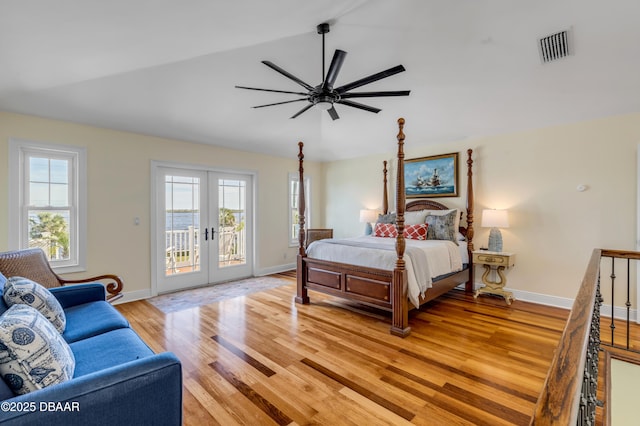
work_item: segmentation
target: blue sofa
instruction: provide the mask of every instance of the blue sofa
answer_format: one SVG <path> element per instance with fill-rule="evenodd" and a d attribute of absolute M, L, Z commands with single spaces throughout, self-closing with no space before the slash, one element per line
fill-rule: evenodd
<path fill-rule="evenodd" d="M 67 286 L 49 289 L 61 304 L 66 314 L 66 328 L 62 336 L 70 346 L 76 361 L 75 372 L 71 380 L 23 395 L 15 396 L 4 381 L 0 379 L 0 425 L 180 425 L 182 421 L 182 376 L 180 360 L 170 352 L 155 354 L 130 327 L 128 322 L 107 300 L 104 286 L 98 283 Z M 0 273 L 0 315 L 8 309 L 2 297 L 6 277 Z"/>

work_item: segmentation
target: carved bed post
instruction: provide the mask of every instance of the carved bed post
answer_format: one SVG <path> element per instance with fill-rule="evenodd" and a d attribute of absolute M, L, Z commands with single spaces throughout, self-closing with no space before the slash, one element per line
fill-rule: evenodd
<path fill-rule="evenodd" d="M 398 118 L 399 132 L 397 136 L 398 144 L 398 152 L 397 156 L 398 160 L 396 181 L 397 179 L 396 196 L 396 218 L 397 234 L 396 246 L 397 258 L 395 267 L 393 273 L 391 301 L 392 305 L 392 326 L 390 330 L 391 334 L 403 337 L 407 336 L 411 330 L 408 324 L 408 299 L 405 291 L 407 278 L 405 261 L 403 257 L 405 252 L 404 225 L 405 201 L 404 164 L 404 154 L 403 149 L 405 136 L 403 132 L 405 121 L 403 118 Z"/>
<path fill-rule="evenodd" d="M 299 252 L 297 256 L 297 294 L 295 300 L 298 303 L 305 304 L 309 303 L 308 291 L 305 285 L 306 279 L 306 268 L 304 267 L 303 260 L 306 256 L 305 243 L 305 210 L 304 173 L 303 162 L 304 158 L 303 149 L 304 143 L 299 141 L 299 152 L 298 157 L 299 161 L 298 204 L 298 212 L 299 234 L 298 238 L 299 244 Z"/>
<path fill-rule="evenodd" d="M 465 286 L 465 292 L 473 292 L 474 273 L 472 252 L 474 249 L 473 241 L 474 233 L 473 221 L 474 223 L 474 201 L 473 182 L 472 178 L 473 176 L 472 167 L 473 163 L 472 156 L 473 149 L 468 149 L 467 152 L 468 157 L 467 162 L 468 173 L 467 174 L 468 178 L 467 185 L 467 203 L 466 207 L 467 211 L 467 236 L 466 234 L 467 242 L 467 246 L 469 258 L 469 279 Z"/>
<path fill-rule="evenodd" d="M 388 174 L 387 165 L 387 160 L 383 161 L 383 191 L 384 189 L 383 196 L 383 214 L 387 215 L 388 211 L 388 197 L 387 178 Z"/>

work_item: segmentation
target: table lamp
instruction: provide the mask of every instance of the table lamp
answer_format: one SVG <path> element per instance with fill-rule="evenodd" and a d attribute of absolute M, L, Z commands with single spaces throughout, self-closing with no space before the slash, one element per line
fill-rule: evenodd
<path fill-rule="evenodd" d="M 501 252 L 503 247 L 502 236 L 499 228 L 508 228 L 509 226 L 507 210 L 485 209 L 482 214 L 482 218 L 481 227 L 491 227 L 489 238 L 488 247 L 489 251 Z"/>
<path fill-rule="evenodd" d="M 378 211 L 376 210 L 364 209 L 360 211 L 360 223 L 366 223 L 365 230 L 365 235 L 372 235 L 373 229 L 371 223 L 377 222 Z"/>

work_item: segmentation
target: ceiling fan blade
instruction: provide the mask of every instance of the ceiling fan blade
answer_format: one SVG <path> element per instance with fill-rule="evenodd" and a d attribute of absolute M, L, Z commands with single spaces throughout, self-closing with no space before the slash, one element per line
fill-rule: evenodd
<path fill-rule="evenodd" d="M 327 110 L 332 119 L 335 120 L 340 118 L 337 112 L 333 106 L 328 110 Z"/>
<path fill-rule="evenodd" d="M 331 63 L 325 79 L 322 86 L 323 91 L 329 90 L 328 91 L 332 90 L 334 84 L 340 70 L 344 62 L 347 53 L 341 50 L 337 49 L 335 52 Z"/>
<path fill-rule="evenodd" d="M 298 78 L 281 68 L 269 61 L 262 61 L 262 63 L 288 78 L 294 81 L 306 89 L 310 91 L 313 90 L 313 87 Z"/>
<path fill-rule="evenodd" d="M 380 109 L 362 104 L 347 100 L 339 100 L 335 102 L 345 105 L 375 113 L 377 113 L 381 111 L 381 109 Z"/>
<path fill-rule="evenodd" d="M 381 97 L 403 96 L 407 96 L 410 94 L 410 90 L 406 90 L 402 91 L 390 91 L 368 92 L 345 93 L 341 95 L 341 99 L 356 98 Z"/>
<path fill-rule="evenodd" d="M 353 82 L 342 86 L 334 90 L 341 94 L 353 89 L 379 80 L 396 74 L 405 71 L 405 68 L 401 65 L 397 66 Z"/>
<path fill-rule="evenodd" d="M 292 119 L 293 119 L 297 117 L 312 107 L 313 107 L 313 104 L 310 103 L 310 104 L 306 106 L 291 117 L 289 118 Z"/>
<path fill-rule="evenodd" d="M 308 94 L 306 93 L 300 92 L 286 91 L 270 89 L 265 89 L 257 88 L 242 86 L 235 86 L 235 88 L 246 89 L 250 90 L 263 91 L 279 93 L 294 94 L 306 96 Z"/>
<path fill-rule="evenodd" d="M 308 100 L 308 98 L 302 98 L 298 99 L 286 101 L 261 105 L 251 107 L 253 108 L 259 108 L 277 105 L 285 104 L 295 102 Z"/>

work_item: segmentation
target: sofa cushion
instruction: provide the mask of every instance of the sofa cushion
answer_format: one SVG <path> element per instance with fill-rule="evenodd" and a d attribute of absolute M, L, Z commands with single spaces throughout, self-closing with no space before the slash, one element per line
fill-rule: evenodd
<path fill-rule="evenodd" d="M 128 321 L 111 305 L 105 301 L 96 301 L 70 307 L 65 310 L 67 321 L 67 326 L 63 336 L 65 340 L 69 343 L 75 342 L 79 340 L 98 335 L 112 330 L 129 327 Z"/>
<path fill-rule="evenodd" d="M 4 289 L 3 299 L 9 307 L 16 304 L 23 304 L 28 305 L 37 310 L 52 323 L 59 333 L 63 333 L 66 325 L 66 318 L 62 307 L 56 298 L 52 295 L 50 291 L 43 286 L 29 279 L 18 276 L 14 276 L 7 279 Z"/>
<path fill-rule="evenodd" d="M 76 365 L 74 377 L 78 377 L 128 362 L 155 355 L 154 353 L 140 338 L 131 328 L 123 328 L 115 330 L 70 344 L 71 349 L 74 353 L 76 361 Z"/>
<path fill-rule="evenodd" d="M 51 323 L 38 311 L 30 306 L 22 304 L 15 304 L 0 317 L 0 372 L 5 382 L 14 393 L 21 395 L 69 380 L 73 377 L 75 365 L 75 358 L 69 346 Z"/>

